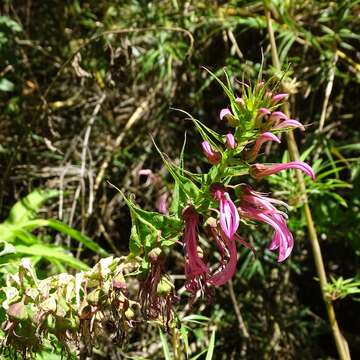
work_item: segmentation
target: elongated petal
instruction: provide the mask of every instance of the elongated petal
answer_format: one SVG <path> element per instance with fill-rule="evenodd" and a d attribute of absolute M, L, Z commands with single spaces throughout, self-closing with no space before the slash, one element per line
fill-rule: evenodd
<path fill-rule="evenodd" d="M 209 277 L 208 283 L 214 286 L 220 286 L 224 284 L 230 280 L 233 276 L 236 270 L 237 260 L 237 255 L 236 244 L 234 240 L 230 240 L 225 236 L 223 236 L 223 241 L 226 246 L 229 253 L 229 258 L 226 264 L 220 267 L 214 274 Z"/>
<path fill-rule="evenodd" d="M 303 131 L 305 131 L 305 126 L 304 128 L 303 124 L 296 120 L 290 119 L 288 119 L 281 122 L 281 123 L 277 125 L 272 128 L 273 130 L 277 130 L 287 128 L 299 128 Z"/>
<path fill-rule="evenodd" d="M 214 184 L 212 187 L 211 192 L 214 199 L 219 201 L 219 205 L 220 219 L 219 218 L 220 225 L 224 233 L 229 239 L 233 239 L 234 235 L 238 228 L 240 221 L 238 210 L 223 186 L 222 185 Z"/>
<path fill-rule="evenodd" d="M 233 239 L 235 233 L 239 225 L 240 220 L 239 215 L 237 209 L 235 205 L 231 199 L 228 193 L 225 192 L 224 195 L 220 201 L 220 223 L 221 227 L 225 234 L 229 239 Z"/>
<path fill-rule="evenodd" d="M 285 221 L 280 219 L 280 215 L 276 216 L 272 216 L 256 210 L 249 208 L 244 207 L 242 211 L 242 215 L 247 218 L 255 220 L 266 223 L 273 227 L 275 231 L 274 237 L 270 245 L 269 249 L 274 250 L 279 249 L 279 253 L 278 260 L 280 262 L 284 261 L 290 254 L 292 250 L 294 243 L 293 238 L 291 233 L 288 229 L 286 225 Z"/>
<path fill-rule="evenodd" d="M 279 93 L 281 94 L 277 94 L 273 96 L 272 97 L 272 101 L 277 102 L 282 100 L 286 98 L 287 96 L 288 98 L 288 94 L 286 93 Z"/>
<path fill-rule="evenodd" d="M 183 235 L 183 244 L 184 246 L 186 259 L 185 260 L 185 274 L 187 280 L 185 286 L 188 291 L 194 293 L 201 288 L 202 284 L 205 280 L 209 271 L 208 267 L 203 260 L 199 255 L 198 248 L 198 242 L 197 238 L 196 229 L 198 222 L 198 216 L 195 211 L 193 207 L 189 206 L 189 207 L 185 209 L 183 213 L 183 217 L 185 224 L 185 229 Z"/>
<path fill-rule="evenodd" d="M 259 111 L 258 110 L 260 116 L 262 116 L 271 115 L 271 111 L 269 109 L 265 108 L 260 108 Z"/>
<path fill-rule="evenodd" d="M 201 145 L 202 147 L 203 152 L 211 164 L 215 165 L 216 164 L 221 160 L 221 154 L 218 152 L 214 151 L 208 141 L 203 141 Z"/>
<path fill-rule="evenodd" d="M 283 112 L 279 111 L 274 111 L 276 112 L 271 113 L 271 115 L 269 119 L 272 122 L 274 122 L 274 124 L 278 124 L 280 120 L 281 121 L 289 119 L 288 118 Z"/>
<path fill-rule="evenodd" d="M 278 143 L 280 143 L 281 142 L 279 138 L 270 132 L 264 132 L 257 138 L 254 145 L 250 151 L 245 155 L 245 159 L 249 161 L 250 161 L 254 160 L 257 156 L 260 150 L 263 143 L 269 141 L 274 141 Z"/>
<path fill-rule="evenodd" d="M 256 164 L 252 165 L 250 173 L 256 178 L 259 179 L 263 177 L 278 173 L 283 170 L 290 169 L 297 169 L 302 171 L 309 176 L 314 180 L 316 176 L 312 168 L 307 164 L 303 162 L 299 161 L 296 161 L 283 164 L 268 165 L 260 164 Z"/>
<path fill-rule="evenodd" d="M 165 192 L 159 196 L 157 200 L 155 205 L 158 211 L 163 214 L 167 214 L 168 212 L 168 205 L 167 201 L 168 199 L 168 192 Z"/>

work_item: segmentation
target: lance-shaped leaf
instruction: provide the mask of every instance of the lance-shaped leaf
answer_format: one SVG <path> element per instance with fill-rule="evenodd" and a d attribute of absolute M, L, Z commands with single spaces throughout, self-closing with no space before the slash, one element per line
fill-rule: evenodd
<path fill-rule="evenodd" d="M 204 141 L 208 141 L 211 145 L 213 147 L 218 151 L 221 151 L 221 149 L 217 144 L 217 142 L 222 143 L 222 135 L 219 134 L 215 131 L 205 125 L 200 121 L 199 120 L 194 118 L 191 114 L 181 109 L 174 108 L 174 110 L 176 110 L 183 113 L 189 117 L 189 118 L 194 124 L 196 128 L 199 132 Z"/>
<path fill-rule="evenodd" d="M 17 225 L 35 218 L 37 213 L 44 203 L 47 200 L 58 195 L 58 190 L 35 190 L 17 202 L 11 209 L 8 217 L 5 221 L 6 224 Z"/>

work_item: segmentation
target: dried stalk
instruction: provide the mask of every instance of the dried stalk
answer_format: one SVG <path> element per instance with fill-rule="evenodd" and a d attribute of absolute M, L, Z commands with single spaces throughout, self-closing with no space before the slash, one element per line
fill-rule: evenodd
<path fill-rule="evenodd" d="M 348 346 L 346 341 L 342 334 L 338 325 L 333 305 L 330 299 L 327 297 L 324 289 L 327 284 L 327 280 L 325 268 L 316 229 L 314 223 L 306 192 L 306 187 L 302 173 L 297 170 L 297 175 L 300 188 L 304 201 L 304 211 L 306 219 L 314 260 L 322 294 L 335 342 L 338 354 L 341 360 L 350 360 L 351 358 Z M 273 65 L 277 70 L 281 71 L 281 66 L 279 60 L 272 24 L 270 13 L 265 4 L 265 12 L 269 37 L 270 41 Z M 287 134 L 288 148 L 291 157 L 293 161 L 299 160 L 299 152 L 293 132 L 289 131 Z M 287 105 L 284 106 L 284 113 L 289 113 Z"/>

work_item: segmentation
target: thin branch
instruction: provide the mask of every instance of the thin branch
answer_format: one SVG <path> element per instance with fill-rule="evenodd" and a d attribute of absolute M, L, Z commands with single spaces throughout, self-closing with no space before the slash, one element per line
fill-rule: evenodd
<path fill-rule="evenodd" d="M 249 333 L 245 323 L 241 314 L 240 308 L 237 302 L 232 280 L 229 280 L 228 285 L 231 300 L 232 300 L 233 307 L 238 321 L 239 329 L 240 330 L 243 337 L 247 339 L 249 338 Z"/>

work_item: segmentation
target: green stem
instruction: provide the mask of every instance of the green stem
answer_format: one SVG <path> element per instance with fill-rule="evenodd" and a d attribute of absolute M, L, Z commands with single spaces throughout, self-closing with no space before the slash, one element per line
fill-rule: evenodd
<path fill-rule="evenodd" d="M 315 264 L 323 299 L 325 304 L 328 316 L 335 342 L 338 354 L 341 360 L 349 360 L 351 359 L 347 343 L 340 330 L 337 321 L 333 305 L 330 299 L 327 297 L 324 289 L 327 284 L 327 280 L 325 268 L 316 229 L 314 223 L 306 192 L 306 187 L 302 173 L 297 170 L 297 176 L 300 188 L 304 201 L 304 211 L 311 245 Z M 281 67 L 277 50 L 276 44 L 270 13 L 265 4 L 265 12 L 269 37 L 271 46 L 272 62 L 277 71 L 281 71 Z M 297 144 L 292 131 L 289 131 L 287 135 L 288 149 L 292 160 L 295 161 L 299 160 L 299 152 Z M 284 107 L 284 111 L 287 115 L 289 111 L 287 104 Z"/>

